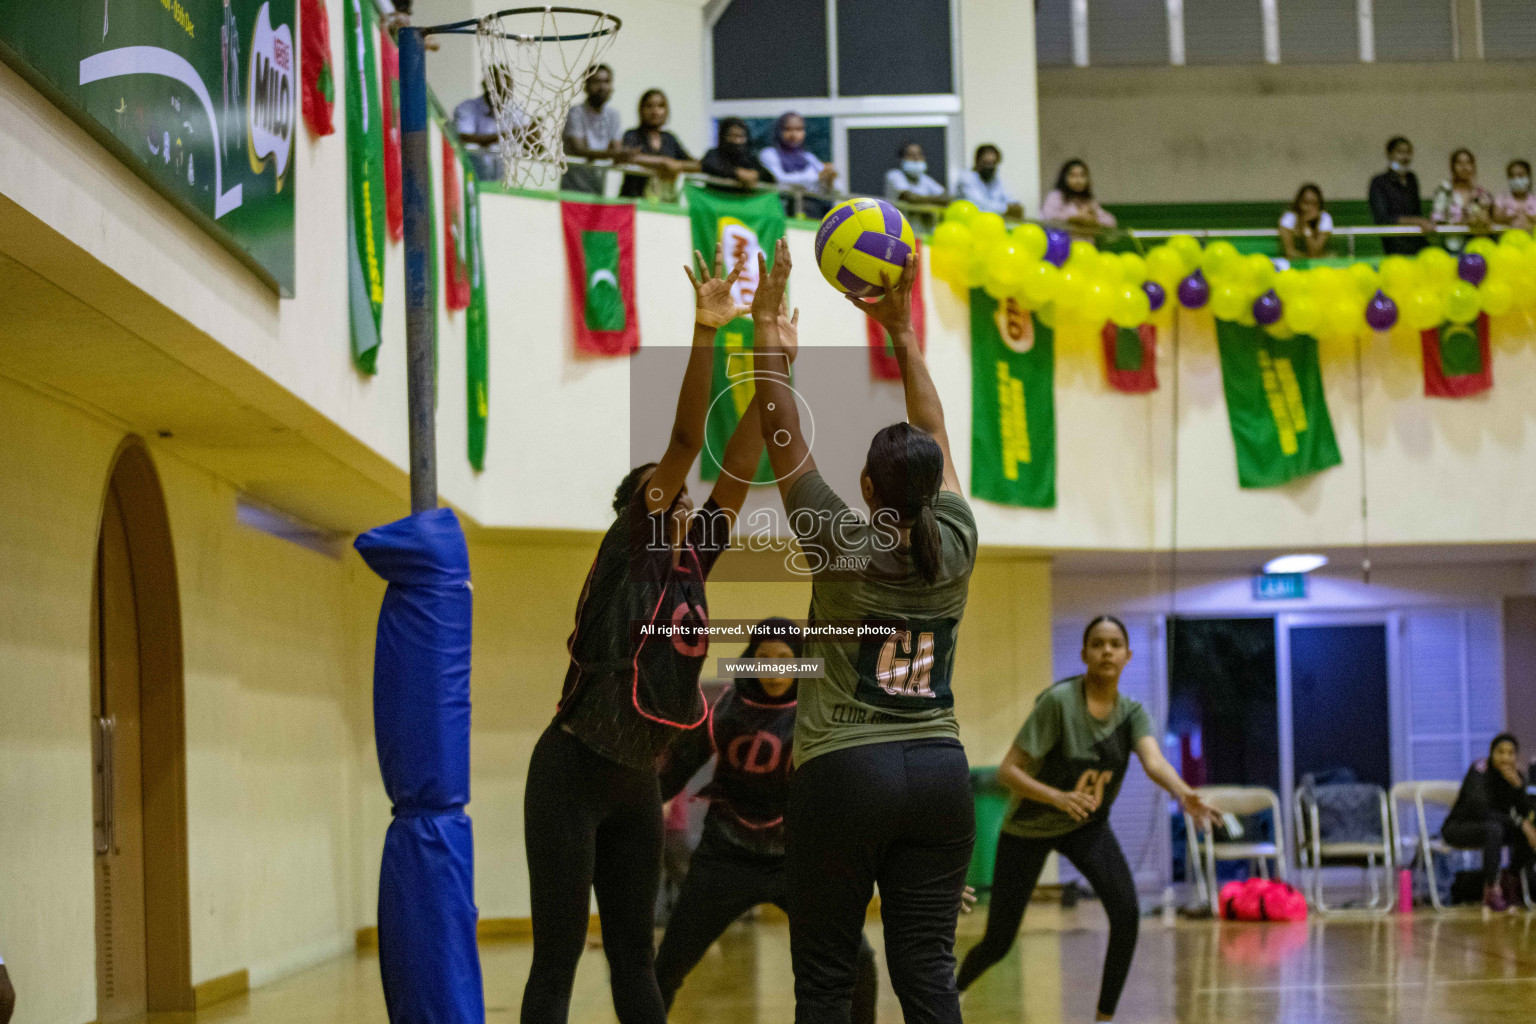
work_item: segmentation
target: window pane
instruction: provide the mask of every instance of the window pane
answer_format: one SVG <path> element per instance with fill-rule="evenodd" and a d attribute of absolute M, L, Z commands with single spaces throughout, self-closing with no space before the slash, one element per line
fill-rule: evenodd
<path fill-rule="evenodd" d="M 1524 59 L 1536 57 L 1536 6 L 1529 0 L 1482 0 L 1482 15 L 1484 50 L 1485 58 L 1492 60 Z"/>
<path fill-rule="evenodd" d="M 1070 0 L 1036 0 L 1036 29 L 1037 67 L 1072 67 L 1072 41 L 1070 7 Z"/>
<path fill-rule="evenodd" d="M 850 128 L 847 132 L 849 159 L 849 186 L 852 193 L 879 196 L 884 195 L 886 173 L 900 164 L 898 149 L 909 141 L 922 145 L 929 175 L 942 183 L 946 183 L 947 174 L 946 129 L 942 126 L 919 126 L 915 127 L 890 127 Z"/>
<path fill-rule="evenodd" d="M 904 0 L 894 8 L 885 0 L 837 0 L 839 94 L 845 96 L 947 94 L 955 92 L 952 64 L 951 19 L 949 0 Z"/>
<path fill-rule="evenodd" d="M 1452 60 L 1454 53 L 1451 0 L 1373 0 L 1373 17 L 1376 61 L 1429 61 Z"/>
<path fill-rule="evenodd" d="M 1093 66 L 1140 65 L 1165 65 L 1169 63 L 1168 29 L 1166 0 L 1090 0 L 1088 8 L 1088 36 L 1089 64 Z"/>
<path fill-rule="evenodd" d="M 828 96 L 826 0 L 733 0 L 713 29 L 714 98 L 718 100 Z"/>
<path fill-rule="evenodd" d="M 1278 5 L 1282 63 L 1338 63 L 1359 62 L 1358 12 L 1356 0 L 1283 0 Z"/>
<path fill-rule="evenodd" d="M 1186 61 L 1190 64 L 1225 64 L 1260 63 L 1264 61 L 1262 14 L 1259 0 L 1184 0 L 1184 18 Z"/>

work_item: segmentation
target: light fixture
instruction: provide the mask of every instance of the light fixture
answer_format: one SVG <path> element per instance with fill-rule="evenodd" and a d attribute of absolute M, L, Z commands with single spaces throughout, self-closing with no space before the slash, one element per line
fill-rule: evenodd
<path fill-rule="evenodd" d="M 1273 558 L 1264 564 L 1263 571 L 1267 574 L 1307 573 L 1327 565 L 1329 560 L 1327 556 L 1319 554 L 1289 554 Z"/>

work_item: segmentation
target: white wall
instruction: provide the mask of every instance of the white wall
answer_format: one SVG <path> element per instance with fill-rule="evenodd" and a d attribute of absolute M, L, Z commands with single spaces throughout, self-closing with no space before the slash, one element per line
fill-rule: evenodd
<path fill-rule="evenodd" d="M 1040 201 L 1041 153 L 1040 112 L 1036 99 L 1035 28 L 1033 5 L 1011 0 L 953 0 L 959 4 L 962 120 L 966 149 L 962 164 L 969 169 L 971 154 L 977 145 L 991 141 L 1005 154 L 1000 174 L 1018 194 L 1027 212 L 1038 213 Z"/>
<path fill-rule="evenodd" d="M 1091 165 L 1096 193 L 1103 202 L 1197 202 L 1290 199 L 1302 182 L 1315 181 L 1330 198 L 1364 199 L 1370 177 L 1385 168 L 1384 143 L 1401 133 L 1415 142 L 1415 167 L 1426 199 L 1448 172 L 1449 153 L 1465 145 L 1478 156 L 1481 181 L 1496 192 L 1504 190 L 1504 167 L 1509 158 L 1532 158 L 1535 140 L 1526 127 L 1536 86 L 1536 67 L 1529 63 L 1460 63 L 1050 69 L 1039 72 L 1041 180 L 1047 190 L 1064 160 L 1079 156 Z"/>

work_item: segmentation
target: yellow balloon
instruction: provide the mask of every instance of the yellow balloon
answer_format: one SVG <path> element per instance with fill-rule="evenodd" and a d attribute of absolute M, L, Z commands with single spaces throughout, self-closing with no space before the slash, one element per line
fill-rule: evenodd
<path fill-rule="evenodd" d="M 1492 277 L 1484 281 L 1480 289 L 1480 302 L 1482 310 L 1490 316 L 1502 316 L 1510 311 L 1514 304 L 1514 295 L 1510 285 L 1505 279 Z"/>
<path fill-rule="evenodd" d="M 1379 287 L 1379 276 L 1376 270 L 1366 263 L 1358 262 L 1350 265 L 1348 273 L 1358 295 L 1362 298 L 1368 300 Z"/>
<path fill-rule="evenodd" d="M 1251 304 L 1245 292 L 1231 284 L 1223 284 L 1214 289 L 1210 301 L 1210 307 L 1217 318 L 1225 320 L 1239 320 Z"/>
<path fill-rule="evenodd" d="M 1284 340 L 1295 336 L 1295 332 L 1286 325 L 1283 319 L 1272 324 L 1268 325 L 1264 328 L 1267 334 L 1278 339 Z"/>
<path fill-rule="evenodd" d="M 1177 254 L 1183 262 L 1182 272 L 1177 277 L 1186 276 L 1202 264 L 1203 251 L 1199 242 L 1189 235 L 1177 235 L 1168 240 L 1167 247 Z"/>
<path fill-rule="evenodd" d="M 955 200 L 946 206 L 943 217 L 944 221 L 958 223 L 962 225 L 966 224 L 980 212 L 975 204 L 966 200 Z"/>
<path fill-rule="evenodd" d="M 1128 328 L 1135 327 L 1145 322 L 1151 313 L 1149 298 L 1139 284 L 1127 283 L 1122 285 L 1115 298 L 1111 311 L 1110 318 L 1117 326 Z"/>
<path fill-rule="evenodd" d="M 1488 268 L 1488 276 L 1499 276 L 1517 272 L 1525 263 L 1524 257 L 1520 251 L 1512 247 L 1504 246 L 1498 246 L 1485 256 Z"/>
<path fill-rule="evenodd" d="M 991 297 L 1000 301 L 1020 291 L 1023 280 L 1023 274 L 1028 265 L 1028 259 L 1013 246 L 1007 245 L 994 252 L 988 262 L 986 276 L 983 287 Z"/>
<path fill-rule="evenodd" d="M 1115 253 L 1099 253 L 1090 267 L 1090 272 L 1092 277 L 1117 290 L 1120 284 L 1125 283 L 1124 266 Z"/>
<path fill-rule="evenodd" d="M 1109 319 L 1115 296 L 1110 287 L 1099 281 L 1093 281 L 1085 290 L 1081 311 L 1082 318 L 1097 326 Z"/>
<path fill-rule="evenodd" d="M 1535 244 L 1531 235 L 1524 231 L 1517 229 L 1513 229 L 1504 232 L 1499 239 L 1499 244 L 1521 250 L 1528 248 Z"/>
<path fill-rule="evenodd" d="M 1405 303 L 1400 303 L 1401 310 L 1410 326 L 1417 330 L 1428 330 L 1440 326 L 1444 319 L 1444 310 L 1442 302 L 1437 294 L 1429 290 L 1421 289 L 1410 293 Z"/>
<path fill-rule="evenodd" d="M 1085 240 L 1076 240 L 1071 243 L 1068 258 L 1068 263 L 1077 263 L 1086 267 L 1092 266 L 1097 260 L 1098 250 L 1092 243 Z"/>
<path fill-rule="evenodd" d="M 1055 303 L 1050 303 L 1037 310 L 1035 314 L 1040 323 L 1049 328 L 1055 330 L 1057 319 L 1056 315 L 1057 311 Z"/>
<path fill-rule="evenodd" d="M 1148 266 L 1146 261 L 1138 254 L 1131 252 L 1125 252 L 1118 255 L 1122 280 L 1133 285 L 1140 285 L 1148 279 Z"/>
<path fill-rule="evenodd" d="M 1444 304 L 1445 316 L 1454 323 L 1463 324 L 1471 323 L 1477 317 L 1479 310 L 1479 295 L 1477 289 L 1466 281 L 1458 281 L 1447 294 Z"/>
<path fill-rule="evenodd" d="M 1032 308 L 1039 309 L 1052 301 L 1056 296 L 1060 287 L 1062 271 L 1050 263 L 1042 261 L 1034 261 L 1025 272 L 1022 287 L 1027 304 Z"/>
<path fill-rule="evenodd" d="M 1487 258 L 1497 249 L 1497 243 L 1492 239 L 1485 236 L 1480 236 L 1469 241 L 1464 248 L 1464 252 L 1480 254 Z"/>
<path fill-rule="evenodd" d="M 969 218 L 967 222 L 974 238 L 979 242 L 993 242 L 1003 239 L 1007 233 L 1006 225 L 1001 215 L 990 212 L 979 212 Z"/>
<path fill-rule="evenodd" d="M 1523 268 L 1517 273 L 1509 275 L 1507 281 L 1513 294 L 1513 299 L 1516 307 L 1526 311 L 1536 310 L 1536 274 Z"/>
<path fill-rule="evenodd" d="M 1202 256 L 1201 265 L 1207 278 L 1213 281 L 1226 276 L 1234 267 L 1240 256 L 1237 249 L 1231 242 L 1224 240 L 1216 240 L 1206 247 Z"/>
<path fill-rule="evenodd" d="M 1163 286 L 1166 291 L 1171 293 L 1180 281 L 1188 272 L 1184 257 L 1170 245 L 1159 245 L 1150 250 L 1146 258 L 1147 277 Z"/>
<path fill-rule="evenodd" d="M 1319 330 L 1331 336 L 1353 336 L 1358 333 L 1363 322 L 1364 303 L 1356 298 L 1334 298 L 1325 305 Z"/>
<path fill-rule="evenodd" d="M 1441 247 L 1430 246 L 1420 252 L 1417 259 L 1420 281 L 1435 287 L 1447 287 L 1456 279 L 1457 259 Z"/>
<path fill-rule="evenodd" d="M 1291 297 L 1306 292 L 1310 292 L 1311 282 L 1303 271 L 1293 268 L 1288 268 L 1277 273 L 1271 286 L 1283 301 L 1288 301 Z"/>
<path fill-rule="evenodd" d="M 1054 304 L 1058 310 L 1078 311 L 1082 306 L 1090 283 L 1086 274 L 1079 268 L 1067 266 L 1059 272 Z"/>
<path fill-rule="evenodd" d="M 1322 312 L 1320 305 L 1312 297 L 1303 295 L 1295 297 L 1285 305 L 1283 315 L 1286 326 L 1296 333 L 1305 334 L 1312 334 L 1321 322 Z"/>
<path fill-rule="evenodd" d="M 1412 261 L 1402 255 L 1390 255 L 1383 259 L 1380 266 L 1379 281 L 1380 288 L 1400 305 L 1411 295 L 1416 283 L 1416 271 Z"/>
<path fill-rule="evenodd" d="M 931 248 L 936 251 L 947 248 L 952 249 L 961 249 L 968 248 L 972 242 L 972 233 L 962 222 L 951 220 L 945 220 L 936 227 L 931 238 Z"/>
<path fill-rule="evenodd" d="M 1312 279 L 1314 296 L 1320 299 L 1338 297 L 1352 289 L 1351 280 L 1346 272 L 1337 267 L 1324 266 L 1311 269 L 1308 273 Z"/>
<path fill-rule="evenodd" d="M 1242 261 L 1244 282 L 1248 290 L 1260 293 L 1270 288 L 1276 276 L 1276 269 L 1270 257 L 1258 252 L 1245 256 Z"/>
<path fill-rule="evenodd" d="M 1013 243 L 1032 260 L 1039 260 L 1043 258 L 1048 248 L 1048 240 L 1045 230 L 1037 223 L 1025 223 L 1014 229 L 1012 233 Z"/>

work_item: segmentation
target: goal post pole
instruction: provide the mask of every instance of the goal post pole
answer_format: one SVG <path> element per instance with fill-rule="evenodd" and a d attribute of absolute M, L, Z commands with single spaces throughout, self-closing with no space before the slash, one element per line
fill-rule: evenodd
<path fill-rule="evenodd" d="M 421 29 L 406 25 L 398 33 L 402 150 L 403 237 L 405 261 L 407 402 L 408 409 L 411 510 L 413 514 L 435 509 L 438 505 L 435 423 L 435 332 L 430 290 L 431 226 L 429 184 L 431 180 L 424 36 Z"/>

